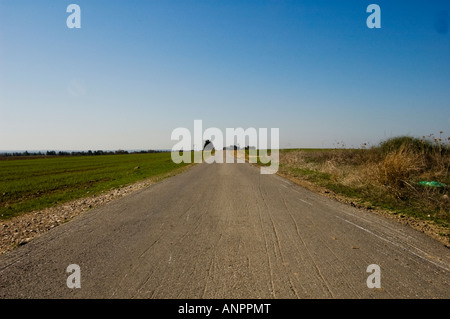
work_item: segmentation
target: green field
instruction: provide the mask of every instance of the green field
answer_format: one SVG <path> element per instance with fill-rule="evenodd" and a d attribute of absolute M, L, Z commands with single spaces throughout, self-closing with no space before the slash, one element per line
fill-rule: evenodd
<path fill-rule="evenodd" d="M 92 156 L 55 157 L 43 158 L 8 160 L 0 160 L 0 219 L 7 219 L 29 211 L 41 209 L 79 198 L 96 194 L 106 190 L 119 187 L 149 178 L 163 176 L 189 164 L 175 164 L 171 159 L 171 153 L 151 153 L 149 154 L 135 154 Z"/>

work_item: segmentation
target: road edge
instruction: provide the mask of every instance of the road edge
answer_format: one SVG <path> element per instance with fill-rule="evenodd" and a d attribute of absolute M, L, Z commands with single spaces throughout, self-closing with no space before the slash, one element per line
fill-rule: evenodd
<path fill-rule="evenodd" d="M 372 206 L 366 206 L 359 204 L 357 199 L 338 194 L 326 188 L 300 178 L 291 176 L 277 171 L 276 174 L 277 175 L 291 181 L 297 185 L 315 193 L 320 195 L 357 208 L 362 209 L 395 221 L 408 226 L 415 230 L 423 233 L 444 245 L 446 248 L 450 248 L 450 237 L 439 234 L 441 233 L 448 232 L 448 229 L 426 220 L 424 220 L 400 214 L 400 215 L 395 214 L 391 211 L 385 209 L 370 207 Z M 257 163 L 250 163 L 247 156 L 245 156 L 245 162 L 258 168 L 262 167 Z"/>
<path fill-rule="evenodd" d="M 151 186 L 166 179 L 183 173 L 197 164 L 195 162 L 162 174 L 150 177 L 140 181 L 109 190 L 93 195 L 62 203 L 56 206 L 46 208 L 25 213 L 7 220 L 0 221 L 1 238 L 0 236 L 0 256 L 18 247 L 26 244 L 45 233 L 58 226 L 70 222 L 74 218 L 95 208 L 101 207 L 111 202 Z"/>

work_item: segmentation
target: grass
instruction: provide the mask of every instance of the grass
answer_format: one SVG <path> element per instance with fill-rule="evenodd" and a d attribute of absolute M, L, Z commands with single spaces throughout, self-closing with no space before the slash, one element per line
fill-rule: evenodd
<path fill-rule="evenodd" d="M 101 193 L 103 191 L 119 187 L 152 177 L 156 177 L 170 172 L 187 165 L 186 163 L 176 164 L 172 162 L 171 153 L 153 153 L 149 154 L 133 154 L 94 156 L 60 157 L 8 160 L 0 161 L 0 219 L 8 219 L 23 213 L 48 207 L 72 200 Z"/>
<path fill-rule="evenodd" d="M 348 199 L 359 205 L 370 208 L 378 208 L 389 211 L 394 214 L 405 215 L 437 224 L 449 230 L 450 220 L 450 202 L 448 194 L 449 187 L 434 188 L 421 186 L 419 181 L 436 181 L 450 186 L 449 168 L 450 164 L 450 139 L 436 138 L 432 135 L 426 137 L 418 138 L 403 136 L 386 140 L 374 147 L 357 149 L 296 149 L 280 150 L 280 164 L 279 173 L 298 180 L 303 180 Z M 445 236 L 450 236 L 447 230 Z"/>

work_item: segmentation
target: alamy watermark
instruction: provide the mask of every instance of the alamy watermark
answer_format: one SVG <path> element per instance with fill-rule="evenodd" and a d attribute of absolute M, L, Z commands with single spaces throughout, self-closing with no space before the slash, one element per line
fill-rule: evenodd
<path fill-rule="evenodd" d="M 71 4 L 67 7 L 66 12 L 71 14 L 66 18 L 66 24 L 69 29 L 80 29 L 81 27 L 81 9 L 79 5 L 75 4 Z"/>
<path fill-rule="evenodd" d="M 367 7 L 366 12 L 368 13 L 372 13 L 367 17 L 366 22 L 367 27 L 371 29 L 376 28 L 378 29 L 381 28 L 381 9 L 379 5 L 375 4 L 371 4 Z"/>
<path fill-rule="evenodd" d="M 375 264 L 372 264 L 367 267 L 366 271 L 367 273 L 371 273 L 368 277 L 366 281 L 367 287 L 371 289 L 376 288 L 381 288 L 381 270 L 379 265 Z"/>
<path fill-rule="evenodd" d="M 71 264 L 67 267 L 66 271 L 67 273 L 71 273 L 68 277 L 66 281 L 67 287 L 71 289 L 77 288 L 81 288 L 81 275 L 80 266 L 76 264 Z"/>
<path fill-rule="evenodd" d="M 181 127 L 172 130 L 171 139 L 178 142 L 172 147 L 172 160 L 176 163 L 200 163 L 204 161 L 208 163 L 224 163 L 224 157 L 226 163 L 244 163 L 248 151 L 248 162 L 253 163 L 259 163 L 263 164 L 260 170 L 261 174 L 273 174 L 277 172 L 279 167 L 279 128 L 270 128 L 270 134 L 268 128 L 260 128 L 257 130 L 254 128 L 226 128 L 225 135 L 219 128 L 213 127 L 207 128 L 204 132 L 202 120 L 195 120 L 193 135 L 189 129 Z"/>
<path fill-rule="evenodd" d="M 66 12 L 71 14 L 66 18 L 66 24 L 69 29 L 81 29 L 81 9 L 79 5 L 75 4 L 71 4 L 67 6 Z M 371 4 L 366 8 L 366 12 L 371 14 L 366 18 L 366 24 L 369 29 L 377 28 L 377 29 L 381 28 L 381 9 L 379 5 L 375 4 Z"/>

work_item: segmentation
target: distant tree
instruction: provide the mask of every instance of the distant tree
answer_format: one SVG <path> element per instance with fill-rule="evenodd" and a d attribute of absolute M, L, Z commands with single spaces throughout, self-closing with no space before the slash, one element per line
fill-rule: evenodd
<path fill-rule="evenodd" d="M 204 145 L 203 150 L 211 151 L 215 149 L 213 144 L 209 139 L 207 140 L 206 140 Z"/>

